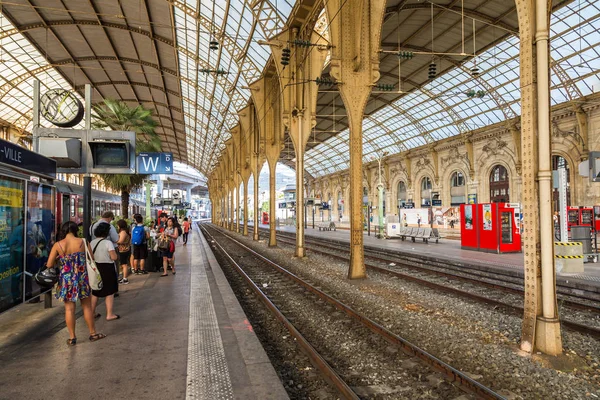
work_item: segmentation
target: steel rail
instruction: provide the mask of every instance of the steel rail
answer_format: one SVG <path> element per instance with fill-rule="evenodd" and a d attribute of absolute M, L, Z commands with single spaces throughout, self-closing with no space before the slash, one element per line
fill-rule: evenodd
<path fill-rule="evenodd" d="M 327 362 L 293 325 L 281 312 L 243 270 L 242 268 L 219 243 L 215 239 L 205 227 L 201 227 L 204 233 L 209 236 L 220 251 L 229 261 L 243 279 L 251 288 L 261 301 L 284 326 L 297 341 L 315 368 L 321 371 L 325 378 L 339 393 L 344 399 L 359 400 L 358 396 L 335 371 Z"/>
<path fill-rule="evenodd" d="M 221 229 L 213 226 L 217 230 L 239 246 L 270 265 L 290 279 L 294 281 L 312 293 L 318 296 L 349 316 L 363 324 L 364 326 L 382 337 L 390 343 L 399 347 L 405 354 L 418 358 L 433 369 L 443 374 L 449 382 L 456 383 L 457 386 L 466 392 L 477 396 L 483 399 L 506 399 L 502 396 L 429 353 L 397 335 L 365 316 L 358 313 L 350 307 L 328 295 L 289 271 L 240 242 Z"/>
<path fill-rule="evenodd" d="M 452 279 L 475 283 L 480 286 L 484 286 L 493 288 L 511 293 L 522 295 L 523 290 L 501 284 L 482 281 L 477 278 L 462 276 L 449 272 L 441 271 L 415 265 L 418 261 L 399 260 L 397 259 L 392 260 L 379 257 L 369 253 L 381 253 L 383 250 L 375 250 L 365 247 L 365 258 L 368 258 L 385 262 L 400 262 L 404 267 L 442 276 Z M 563 298 L 559 300 L 564 304 L 577 309 L 584 310 L 596 313 L 600 313 L 600 307 L 597 306 Z M 322 240 L 318 241 L 312 238 L 305 238 L 306 243 L 314 242 L 318 247 L 327 247 L 338 250 L 340 243 L 335 241 L 327 240 L 331 244 L 326 243 Z M 598 302 L 598 300 L 573 293 L 569 293 L 559 287 L 558 294 L 562 296 L 568 296 L 582 299 L 587 301 Z M 292 234 L 277 232 L 280 237 L 295 238 Z M 503 283 L 513 283 L 509 281 L 504 281 L 498 278 L 486 278 L 486 279 L 499 281 Z M 406 255 L 392 253 L 388 257 L 402 257 Z M 432 263 L 439 264 L 439 261 L 423 260 Z M 412 254 L 405 257 L 416 258 Z M 498 276 L 506 276 L 505 274 L 499 273 Z M 484 275 L 477 274 L 478 278 Z M 438 265 L 437 268 L 444 268 Z"/>
<path fill-rule="evenodd" d="M 504 302 L 476 294 L 429 281 L 386 268 L 367 263 L 364 263 L 366 267 L 372 270 L 400 278 L 409 281 L 414 282 L 420 285 L 452 294 L 469 299 L 488 304 L 508 310 L 513 314 L 522 316 L 524 311 L 523 307 L 514 305 Z M 600 329 L 563 319 L 561 321 L 562 325 L 576 332 L 587 334 L 595 338 L 600 339 Z M 329 252 L 309 247 L 305 250 L 331 257 L 344 261 L 350 261 L 347 257 L 340 255 L 333 254 Z M 295 245 L 295 242 L 288 242 L 279 238 L 279 241 L 291 245 Z M 323 247 L 323 243 L 319 243 L 319 246 Z M 496 288 L 503 289 L 503 285 Z M 437 271 L 428 271 L 430 272 L 437 273 Z"/>

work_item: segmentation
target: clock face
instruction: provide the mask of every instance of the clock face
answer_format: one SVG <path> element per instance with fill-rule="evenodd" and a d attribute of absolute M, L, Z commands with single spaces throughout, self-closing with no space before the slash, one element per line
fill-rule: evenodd
<path fill-rule="evenodd" d="M 41 112 L 44 118 L 56 126 L 66 128 L 75 126 L 83 119 L 84 113 L 84 108 L 82 103 L 73 92 L 62 89 L 51 89 L 42 95 L 40 101 L 40 106 Z"/>

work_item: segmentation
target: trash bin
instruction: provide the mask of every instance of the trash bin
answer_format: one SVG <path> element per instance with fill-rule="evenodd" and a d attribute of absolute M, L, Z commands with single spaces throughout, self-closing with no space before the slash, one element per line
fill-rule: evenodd
<path fill-rule="evenodd" d="M 591 226 L 571 226 L 571 241 L 576 242 L 582 242 L 583 255 L 590 255 L 593 253 L 592 249 Z"/>

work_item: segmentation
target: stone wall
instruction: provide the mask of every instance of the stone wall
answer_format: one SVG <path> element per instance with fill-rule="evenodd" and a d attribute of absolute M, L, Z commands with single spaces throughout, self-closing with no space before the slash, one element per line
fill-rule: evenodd
<path fill-rule="evenodd" d="M 466 135 L 458 136 L 398 154 L 391 154 L 382 161 L 382 181 L 385 187 L 386 215 L 397 214 L 398 198 L 398 182 L 404 182 L 407 189 L 407 199 L 413 201 L 417 208 L 421 203 L 421 183 L 424 177 L 431 179 L 433 192 L 438 192 L 444 208 L 451 205 L 451 177 L 456 172 L 462 173 L 465 181 L 464 195 L 475 194 L 479 203 L 490 202 L 490 175 L 495 166 L 502 165 L 508 172 L 510 202 L 519 204 L 521 195 L 521 172 L 519 119 L 476 130 Z M 583 99 L 575 105 L 565 104 L 554 107 L 552 111 L 552 154 L 562 156 L 568 164 L 570 179 L 570 200 L 572 205 L 589 205 L 600 204 L 600 183 L 591 183 L 588 178 L 579 175 L 579 164 L 586 159 L 589 151 L 600 151 L 600 96 L 594 95 Z M 326 200 L 331 196 L 333 217 L 338 215 L 338 193 L 342 193 L 344 218 L 349 215 L 348 195 L 349 187 L 348 170 L 316 178 L 308 183 L 314 195 Z M 363 165 L 363 185 L 367 190 L 367 198 L 373 205 L 377 204 L 377 186 L 379 177 L 377 161 Z"/>

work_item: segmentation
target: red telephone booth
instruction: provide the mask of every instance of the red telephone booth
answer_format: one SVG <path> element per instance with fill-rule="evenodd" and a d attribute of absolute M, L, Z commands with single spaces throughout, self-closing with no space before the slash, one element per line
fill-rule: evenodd
<path fill-rule="evenodd" d="M 269 224 L 269 214 L 267 212 L 263 212 L 262 215 L 262 224 Z"/>

